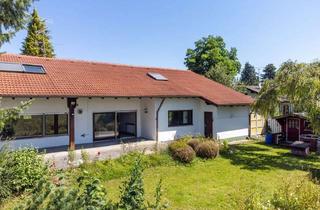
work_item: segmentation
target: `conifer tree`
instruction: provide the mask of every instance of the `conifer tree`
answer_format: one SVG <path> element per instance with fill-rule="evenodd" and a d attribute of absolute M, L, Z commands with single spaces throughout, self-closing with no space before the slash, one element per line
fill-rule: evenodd
<path fill-rule="evenodd" d="M 272 64 L 268 64 L 268 66 L 267 64 L 263 70 L 262 80 L 270 79 L 274 79 L 276 74 L 276 67 Z"/>
<path fill-rule="evenodd" d="M 40 18 L 37 11 L 34 8 L 32 15 L 30 23 L 28 25 L 28 33 L 23 43 L 22 49 L 21 50 L 22 54 L 43 57 L 53 57 L 55 56 L 53 47 L 50 41 L 49 31 L 47 29 L 45 23 L 45 21 Z"/>
<path fill-rule="evenodd" d="M 243 84 L 248 85 L 258 85 L 259 83 L 259 78 L 256 73 L 254 66 L 253 66 L 247 62 L 244 67 L 243 71 L 241 72 L 241 76 L 240 80 Z"/>

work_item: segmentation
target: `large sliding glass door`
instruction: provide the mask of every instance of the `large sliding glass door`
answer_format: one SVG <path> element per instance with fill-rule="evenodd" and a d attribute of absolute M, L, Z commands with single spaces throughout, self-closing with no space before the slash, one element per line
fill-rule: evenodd
<path fill-rule="evenodd" d="M 133 138 L 137 137 L 137 116 L 136 112 L 121 111 L 123 112 L 116 112 L 94 113 L 93 116 L 93 133 L 94 141 L 113 139 L 118 139 L 116 138 L 122 139 Z"/>
<path fill-rule="evenodd" d="M 136 112 L 118 112 L 117 115 L 117 124 L 118 138 L 125 139 L 136 137 L 136 129 L 137 131 L 136 124 Z"/>
<path fill-rule="evenodd" d="M 105 113 L 94 113 L 93 116 L 93 124 L 94 136 L 94 140 L 101 140 L 110 139 L 114 139 L 116 136 L 115 127 L 116 129 L 115 122 L 115 112 L 109 112 Z"/>

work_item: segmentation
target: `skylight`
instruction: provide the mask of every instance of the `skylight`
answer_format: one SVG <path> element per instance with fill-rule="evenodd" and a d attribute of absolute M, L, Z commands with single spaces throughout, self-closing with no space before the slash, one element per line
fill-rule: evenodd
<path fill-rule="evenodd" d="M 23 64 L 16 63 L 12 63 L 0 62 L 0 71 L 13 72 L 30 73 L 45 73 L 43 66 L 39 65 Z"/>
<path fill-rule="evenodd" d="M 161 81 L 167 81 L 168 79 L 159 73 L 148 72 L 147 75 L 156 80 Z"/>
<path fill-rule="evenodd" d="M 24 70 L 22 65 L 21 64 L 13 63 L 8 63 L 0 62 L 0 71 L 4 71 L 17 72 L 23 72 Z"/>
<path fill-rule="evenodd" d="M 44 73 L 44 71 L 43 66 L 37 65 L 30 65 L 24 64 L 22 65 L 24 68 L 25 72 L 32 73 Z"/>

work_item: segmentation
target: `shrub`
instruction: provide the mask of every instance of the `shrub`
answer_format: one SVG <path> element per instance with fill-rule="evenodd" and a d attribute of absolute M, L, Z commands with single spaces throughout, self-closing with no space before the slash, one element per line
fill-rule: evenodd
<path fill-rule="evenodd" d="M 195 156 L 195 152 L 187 143 L 187 141 L 182 140 L 178 140 L 173 142 L 169 145 L 169 151 L 173 159 L 177 160 L 183 163 L 191 163 Z"/>
<path fill-rule="evenodd" d="M 14 151 L 8 151 L 5 149 L 0 151 L 0 177 L 1 189 L 0 200 L 12 194 L 19 194 L 23 192 L 27 189 L 32 189 L 36 186 L 37 182 L 48 174 L 48 170 L 46 164 L 44 164 L 42 157 L 39 156 L 36 149 L 29 148 L 27 149 L 21 149 Z"/>
<path fill-rule="evenodd" d="M 75 150 L 68 150 L 68 162 L 70 163 L 74 162 L 76 158 L 76 154 Z"/>
<path fill-rule="evenodd" d="M 210 158 L 214 158 L 218 155 L 219 149 L 219 145 L 213 141 L 208 140 L 200 143 L 199 144 L 196 149 L 196 155 L 199 157 L 208 159 Z"/>
<path fill-rule="evenodd" d="M 307 177 L 300 177 L 302 178 L 288 180 L 283 183 L 273 195 L 271 202 L 272 206 L 276 209 L 320 209 L 320 190 L 319 183 L 314 184 L 314 183 L 307 179 Z"/>
<path fill-rule="evenodd" d="M 141 158 L 138 158 L 135 162 L 134 166 L 131 170 L 130 176 L 129 179 L 124 181 L 122 186 L 121 189 L 121 195 L 120 199 L 119 206 L 122 209 L 133 209 L 131 210 L 138 209 L 145 209 L 144 198 L 144 192 L 143 181 L 142 176 L 143 168 L 141 164 Z"/>
<path fill-rule="evenodd" d="M 176 149 L 174 153 L 172 153 L 172 157 L 176 160 L 177 160 L 183 163 L 191 163 L 195 157 L 195 152 L 189 145 L 185 144 L 184 146 L 177 149 Z"/>
<path fill-rule="evenodd" d="M 89 154 L 86 150 L 82 149 L 81 150 L 81 157 L 82 159 L 85 164 L 89 163 L 90 158 Z"/>
<path fill-rule="evenodd" d="M 78 177 L 77 181 L 77 185 L 69 187 L 62 185 L 55 185 L 51 183 L 47 180 L 41 180 L 32 194 L 29 199 L 24 202 L 14 209 L 29 209 L 27 210 L 36 209 L 66 209 L 64 210 L 73 209 L 115 209 L 109 200 L 106 199 L 106 191 L 103 185 L 101 185 L 99 180 L 92 177 L 88 177 L 87 175 Z"/>
<path fill-rule="evenodd" d="M 229 144 L 227 140 L 224 140 L 223 143 L 223 148 L 224 150 L 228 150 L 229 148 Z"/>
<path fill-rule="evenodd" d="M 186 143 L 186 141 L 178 140 L 171 142 L 168 147 L 170 153 L 175 153 L 175 152 L 177 149 L 185 147 Z"/>
<path fill-rule="evenodd" d="M 190 142 L 189 140 L 187 144 L 193 148 L 193 150 L 196 150 L 197 147 L 201 141 L 198 139 L 191 139 Z"/>

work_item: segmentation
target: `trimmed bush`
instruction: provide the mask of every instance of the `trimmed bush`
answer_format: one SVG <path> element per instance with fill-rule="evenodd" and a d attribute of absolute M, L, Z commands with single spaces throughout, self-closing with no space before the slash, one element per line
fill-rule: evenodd
<path fill-rule="evenodd" d="M 186 144 L 187 146 L 186 141 L 180 140 L 176 140 L 169 144 L 168 148 L 170 153 L 175 153 L 175 152 L 177 149 L 185 147 Z"/>
<path fill-rule="evenodd" d="M 219 149 L 219 145 L 213 141 L 211 141 L 207 140 L 209 141 L 200 142 L 196 148 L 196 154 L 198 157 L 207 159 L 214 158 L 218 155 Z"/>
<path fill-rule="evenodd" d="M 189 140 L 187 144 L 191 147 L 194 149 L 192 150 L 196 150 L 197 146 L 202 142 L 198 139 L 191 139 L 190 142 Z"/>
<path fill-rule="evenodd" d="M 186 141 L 177 140 L 179 141 L 177 141 L 172 142 L 169 146 L 169 151 L 173 159 L 177 160 L 183 163 L 191 163 L 195 156 L 195 151 L 188 145 Z"/>
<path fill-rule="evenodd" d="M 190 146 L 186 144 L 184 147 L 180 148 L 177 149 L 173 155 L 173 157 L 174 159 L 179 161 L 183 163 L 191 163 L 195 157 L 195 152 Z"/>

